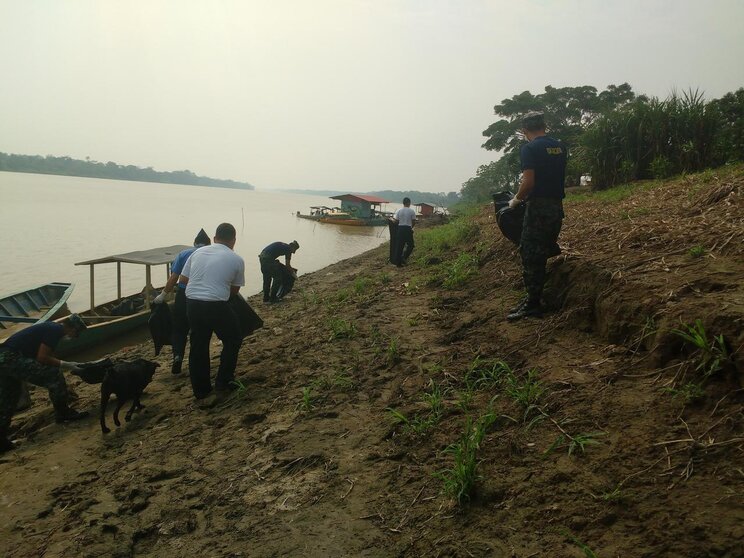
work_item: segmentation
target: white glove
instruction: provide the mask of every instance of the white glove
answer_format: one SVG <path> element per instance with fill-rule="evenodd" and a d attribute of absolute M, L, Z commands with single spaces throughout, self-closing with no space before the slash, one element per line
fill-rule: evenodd
<path fill-rule="evenodd" d="M 166 293 L 163 289 L 153 300 L 153 304 L 160 304 L 164 302 L 166 297 Z"/>
<path fill-rule="evenodd" d="M 60 365 L 59 367 L 61 371 L 78 372 L 82 371 L 82 369 L 79 365 L 79 363 L 66 361 L 60 361 Z"/>
<path fill-rule="evenodd" d="M 510 209 L 513 209 L 519 205 L 523 203 L 522 200 L 519 199 L 515 196 L 510 200 L 508 205 Z"/>

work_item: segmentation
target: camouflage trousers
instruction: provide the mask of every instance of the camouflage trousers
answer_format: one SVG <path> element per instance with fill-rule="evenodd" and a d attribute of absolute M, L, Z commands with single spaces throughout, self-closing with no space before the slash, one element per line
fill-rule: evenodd
<path fill-rule="evenodd" d="M 0 349 L 0 439 L 6 438 L 11 421 L 20 395 L 22 382 L 27 382 L 48 389 L 49 395 L 57 415 L 64 414 L 67 410 L 68 393 L 66 383 L 62 373 L 58 368 L 40 364 L 36 360 L 24 357 L 16 352 Z"/>
<path fill-rule="evenodd" d="M 559 253 L 557 242 L 564 216 L 561 199 L 535 198 L 528 200 L 524 219 L 520 245 L 520 252 L 523 268 L 523 279 L 528 298 L 532 302 L 536 303 L 540 301 L 546 277 L 546 265 L 548 258 Z"/>

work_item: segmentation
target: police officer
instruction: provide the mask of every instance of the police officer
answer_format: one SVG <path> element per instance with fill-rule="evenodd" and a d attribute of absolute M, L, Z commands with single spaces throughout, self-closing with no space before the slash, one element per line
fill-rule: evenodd
<path fill-rule="evenodd" d="M 13 413 L 17 403 L 23 381 L 48 389 L 55 413 L 56 422 L 60 423 L 77 420 L 88 416 L 88 412 L 78 412 L 68 407 L 68 391 L 62 371 L 81 371 L 77 363 L 62 361 L 56 358 L 52 352 L 63 337 L 75 338 L 87 328 L 81 318 L 76 314 L 72 314 L 61 323 L 45 322 L 28 327 L 11 336 L 0 347 L 0 453 L 13 449 L 14 445 L 7 437 Z"/>
<path fill-rule="evenodd" d="M 520 255 L 522 260 L 524 285 L 527 293 L 523 300 L 506 317 L 511 321 L 531 316 L 537 317 L 542 314 L 541 297 L 546 277 L 546 265 L 547 259 L 560 253 L 557 241 L 564 216 L 562 200 L 565 196 L 564 189 L 567 150 L 561 142 L 546 135 L 544 116 L 542 112 L 529 112 L 522 119 L 522 133 L 529 142 L 520 149 L 521 168 L 523 173 L 519 190 L 508 206 L 513 208 L 522 203 L 527 203 L 520 245 Z"/>
<path fill-rule="evenodd" d="M 172 346 L 173 358 L 171 370 L 172 374 L 180 374 L 185 353 L 186 342 L 190 330 L 187 313 L 187 305 L 185 291 L 186 285 L 178 281 L 180 274 L 189 258 L 194 251 L 201 247 L 211 245 L 210 237 L 202 228 L 195 238 L 193 246 L 180 252 L 171 264 L 171 273 L 162 292 L 154 298 L 153 303 L 160 304 L 165 302 L 166 295 L 176 289 L 176 294 L 172 312 Z"/>

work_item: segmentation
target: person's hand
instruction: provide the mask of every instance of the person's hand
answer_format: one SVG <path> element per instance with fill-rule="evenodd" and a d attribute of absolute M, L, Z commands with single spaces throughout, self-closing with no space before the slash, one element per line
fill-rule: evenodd
<path fill-rule="evenodd" d="M 75 373 L 82 371 L 80 364 L 76 362 L 64 361 L 60 361 L 60 365 L 59 367 L 61 371 L 67 371 Z"/>
<path fill-rule="evenodd" d="M 523 203 L 522 200 L 518 199 L 515 195 L 509 202 L 508 206 L 511 210 Z"/>
<path fill-rule="evenodd" d="M 160 304 L 164 302 L 165 300 L 166 294 L 165 290 L 162 290 L 153 300 L 153 304 Z"/>

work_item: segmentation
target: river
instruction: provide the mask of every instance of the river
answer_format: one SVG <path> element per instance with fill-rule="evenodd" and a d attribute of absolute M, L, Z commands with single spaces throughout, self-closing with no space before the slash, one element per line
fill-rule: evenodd
<path fill-rule="evenodd" d="M 0 296 L 53 281 L 74 282 L 76 287 L 68 302 L 71 311 L 81 311 L 89 307 L 89 266 L 74 266 L 78 262 L 120 253 L 178 244 L 190 245 L 201 227 L 212 237 L 220 222 L 231 222 L 237 230 L 236 252 L 246 261 L 246 285 L 241 291 L 246 297 L 262 290 L 257 254 L 270 242 L 298 240 L 300 247 L 291 262 L 303 275 L 373 248 L 389 240 L 386 227 L 345 227 L 319 223 L 295 217 L 298 210 L 304 213 L 313 205 L 332 205 L 327 197 L 284 193 L 35 174 L 0 172 L 0 234 L 3 246 L 0 252 Z M 95 304 L 116 298 L 116 264 L 96 265 Z M 138 292 L 145 286 L 144 266 L 122 264 L 123 295 Z M 166 280 L 165 265 L 153 268 L 153 284 L 160 287 Z M 399 204 L 388 204 L 384 210 L 394 210 Z"/>

